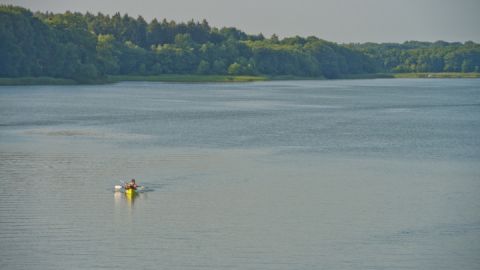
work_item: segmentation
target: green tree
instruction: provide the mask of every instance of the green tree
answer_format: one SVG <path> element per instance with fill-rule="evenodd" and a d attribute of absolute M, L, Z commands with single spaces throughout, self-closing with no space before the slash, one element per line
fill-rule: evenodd
<path fill-rule="evenodd" d="M 99 71 L 103 74 L 118 74 L 120 66 L 119 65 L 119 61 L 118 57 L 120 53 L 119 45 L 117 43 L 114 36 L 110 35 L 98 35 L 98 40 L 96 49 L 97 53 L 97 64 Z"/>
<path fill-rule="evenodd" d="M 209 74 L 211 72 L 210 67 L 210 66 L 209 62 L 205 61 L 206 60 L 201 60 L 199 64 L 198 63 L 197 71 L 195 71 L 199 74 Z"/>
<path fill-rule="evenodd" d="M 228 68 L 228 74 L 233 75 L 238 75 L 242 74 L 242 66 L 239 64 L 235 62 L 236 63 L 231 64 Z"/>
<path fill-rule="evenodd" d="M 228 71 L 226 69 L 226 65 L 224 61 L 222 60 L 215 60 L 212 67 L 213 73 L 218 74 L 224 74 Z"/>

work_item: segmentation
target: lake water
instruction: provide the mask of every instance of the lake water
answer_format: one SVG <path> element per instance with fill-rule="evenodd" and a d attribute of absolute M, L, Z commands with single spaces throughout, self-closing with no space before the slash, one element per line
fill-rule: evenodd
<path fill-rule="evenodd" d="M 288 81 L 235 84 L 186 84 L 133 82 L 95 86 L 38 86 L 0 87 L 0 269 L 480 269 L 480 79 L 387 79 L 383 80 Z M 114 192 L 113 186 L 132 178 L 149 188 L 133 198 Z"/>

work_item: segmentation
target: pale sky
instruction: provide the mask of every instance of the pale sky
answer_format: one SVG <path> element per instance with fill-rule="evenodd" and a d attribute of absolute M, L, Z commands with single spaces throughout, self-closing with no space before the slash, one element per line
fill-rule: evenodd
<path fill-rule="evenodd" d="M 112 14 L 116 12 L 127 13 L 134 17 L 141 15 L 148 21 L 154 18 L 181 21 L 207 19 L 211 26 L 221 27 L 226 26 L 234 26 L 250 34 L 262 33 L 267 36 L 275 33 L 281 37 L 298 35 L 303 36 L 313 35 L 326 40 L 342 43 L 347 42 L 401 42 L 409 40 L 432 41 L 440 40 L 451 41 L 471 41 L 480 42 L 480 0 L 298 0 L 294 1 L 286 0 L 132 0 L 128 1 L 116 0 L 0 0 L 1 4 L 11 4 L 25 7 L 35 11 L 44 11 L 63 12 L 67 10 L 73 11 Z"/>

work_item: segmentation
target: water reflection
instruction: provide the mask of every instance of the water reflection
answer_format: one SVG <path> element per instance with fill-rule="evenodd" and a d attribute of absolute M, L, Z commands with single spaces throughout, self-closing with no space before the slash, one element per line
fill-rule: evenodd
<path fill-rule="evenodd" d="M 115 205 L 118 207 L 124 207 L 127 205 L 133 208 L 136 199 L 137 200 L 140 196 L 140 194 L 136 192 L 132 193 L 128 193 L 117 191 L 113 193 L 115 194 L 114 195 Z"/>
<path fill-rule="evenodd" d="M 124 193 L 124 195 L 128 204 L 133 207 L 136 197 L 137 199 L 138 193 L 136 192 L 129 192 L 127 193 L 128 192 Z"/>
<path fill-rule="evenodd" d="M 129 205 L 132 209 L 137 200 L 143 200 L 147 198 L 147 192 L 141 191 L 137 191 L 133 193 L 127 193 L 120 191 L 116 191 L 115 190 L 114 195 L 115 206 L 119 208 L 124 208 Z"/>

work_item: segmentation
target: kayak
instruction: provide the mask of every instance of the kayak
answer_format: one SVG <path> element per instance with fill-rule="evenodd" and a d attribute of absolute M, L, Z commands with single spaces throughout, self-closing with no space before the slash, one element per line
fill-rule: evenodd
<path fill-rule="evenodd" d="M 125 192 L 126 195 L 135 195 L 136 194 L 136 190 L 134 189 L 126 189 Z"/>

